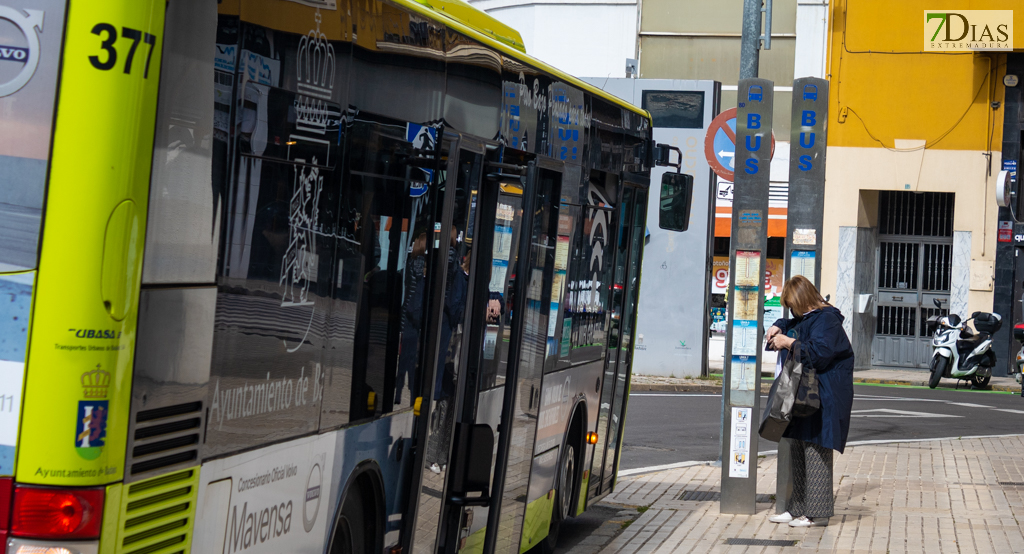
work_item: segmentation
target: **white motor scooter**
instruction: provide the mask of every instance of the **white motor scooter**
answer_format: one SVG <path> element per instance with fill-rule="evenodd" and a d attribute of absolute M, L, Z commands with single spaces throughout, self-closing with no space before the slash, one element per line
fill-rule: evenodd
<path fill-rule="evenodd" d="M 943 377 L 970 381 L 975 388 L 983 388 L 988 386 L 991 380 L 992 370 L 996 363 L 996 357 L 992 349 L 992 335 L 1001 327 L 1001 317 L 998 313 L 974 312 L 969 320 L 961 321 L 957 314 L 930 317 L 927 321 L 929 328 L 934 328 L 932 343 L 934 350 L 930 367 L 929 388 L 935 388 Z M 973 319 L 977 333 L 972 332 L 965 324 Z M 936 299 L 936 306 L 941 307 Z"/>

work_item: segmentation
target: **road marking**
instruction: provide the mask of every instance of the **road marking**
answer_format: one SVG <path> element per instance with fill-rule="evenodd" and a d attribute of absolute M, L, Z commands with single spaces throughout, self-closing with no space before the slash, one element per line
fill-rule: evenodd
<path fill-rule="evenodd" d="M 1003 412 L 1019 414 L 1024 414 L 1024 411 L 1020 410 L 1010 409 L 1000 409 L 996 408 L 993 410 Z"/>
<path fill-rule="evenodd" d="M 713 461 L 687 461 L 689 462 L 684 462 L 639 468 L 628 470 L 621 470 L 617 472 L 618 476 L 623 477 L 636 474 L 657 471 L 689 467 L 713 463 Z"/>
<path fill-rule="evenodd" d="M 855 395 L 854 400 L 871 401 L 915 402 L 947 403 L 948 401 L 937 399 L 910 398 L 900 397 L 875 396 Z"/>
<path fill-rule="evenodd" d="M 678 393 L 631 393 L 630 396 L 634 397 L 720 397 L 720 394 L 690 394 L 683 392 Z"/>
<path fill-rule="evenodd" d="M 883 418 L 948 418 L 963 417 L 963 416 L 944 414 L 939 414 L 887 409 L 871 409 L 869 410 L 855 410 L 851 412 L 852 417 Z"/>
<path fill-rule="evenodd" d="M 991 406 L 972 403 L 960 402 L 955 402 L 939 399 L 908 398 L 887 396 L 856 395 L 854 400 L 871 401 L 904 402 L 923 402 L 942 403 L 948 405 L 976 408 L 995 409 Z"/>

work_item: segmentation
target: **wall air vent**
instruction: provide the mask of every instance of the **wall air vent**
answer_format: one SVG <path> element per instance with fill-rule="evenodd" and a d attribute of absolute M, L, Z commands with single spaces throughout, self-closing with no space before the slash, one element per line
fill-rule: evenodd
<path fill-rule="evenodd" d="M 184 464 L 195 465 L 198 460 L 198 451 L 202 426 L 202 402 L 197 401 L 136 412 L 127 471 L 133 479 L 150 473 L 179 467 Z"/>

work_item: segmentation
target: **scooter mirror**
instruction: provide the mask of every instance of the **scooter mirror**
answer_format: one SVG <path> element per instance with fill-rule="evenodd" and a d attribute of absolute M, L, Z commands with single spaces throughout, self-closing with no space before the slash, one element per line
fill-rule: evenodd
<path fill-rule="evenodd" d="M 941 303 L 939 299 L 935 298 L 933 298 L 933 302 L 936 307 L 936 308 L 941 309 Z"/>

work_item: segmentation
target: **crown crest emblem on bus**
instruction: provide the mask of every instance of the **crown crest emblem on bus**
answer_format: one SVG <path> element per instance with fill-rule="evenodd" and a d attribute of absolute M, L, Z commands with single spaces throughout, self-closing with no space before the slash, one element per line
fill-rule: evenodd
<path fill-rule="evenodd" d="M 321 135 L 325 134 L 329 123 L 330 112 L 325 101 L 331 100 L 333 92 L 336 67 L 334 48 L 320 29 L 321 15 L 318 9 L 315 18 L 317 26 L 300 39 L 297 53 L 296 68 L 297 87 L 298 95 L 294 101 L 297 114 L 296 129 L 316 133 Z"/>
<path fill-rule="evenodd" d="M 109 386 L 111 379 L 110 373 L 101 369 L 98 364 L 96 369 L 86 372 L 81 375 L 80 381 L 83 388 L 83 396 L 86 398 L 107 398 Z"/>

